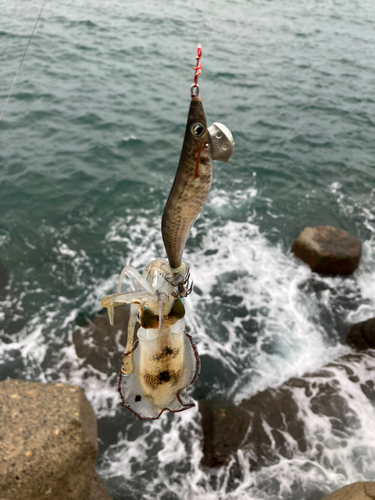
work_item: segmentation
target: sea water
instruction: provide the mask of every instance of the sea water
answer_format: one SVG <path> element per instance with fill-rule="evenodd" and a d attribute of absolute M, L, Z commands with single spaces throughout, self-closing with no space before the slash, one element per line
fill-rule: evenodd
<path fill-rule="evenodd" d="M 237 451 L 241 477 L 231 480 L 231 464 L 213 472 L 201 466 L 203 436 L 197 409 L 143 423 L 119 406 L 116 371 L 110 377 L 79 359 L 71 337 L 82 317 L 89 321 L 100 312 L 100 297 L 114 292 L 118 275 L 125 264 L 140 270 L 152 259 L 164 256 L 160 230 L 161 215 L 179 159 L 189 103 L 197 43 L 203 44 L 202 71 L 199 84 L 208 122 L 221 121 L 232 131 L 236 142 L 235 153 L 227 164 L 215 163 L 212 191 L 187 243 L 184 258 L 190 265 L 195 289 L 186 301 L 186 324 L 202 356 L 202 372 L 190 394 L 196 399 L 222 399 L 238 403 L 265 389 L 320 367 L 350 350 L 344 341 L 349 324 L 375 316 L 375 109 L 374 82 L 375 4 L 369 0 L 232 0 L 113 2 L 105 0 L 47 2 L 0 126 L 0 260 L 9 280 L 1 295 L 0 377 L 80 384 L 98 415 L 100 447 L 98 471 L 114 499 L 271 499 L 316 500 L 351 481 L 375 479 L 375 410 L 358 386 L 349 388 L 340 369 L 336 372 L 340 394 L 352 407 L 360 424 L 342 445 L 335 447 L 328 422 L 313 413 L 306 398 L 297 399 L 308 437 L 308 449 L 251 472 L 246 449 Z M 317 277 L 289 251 L 294 238 L 307 225 L 332 225 L 347 230 L 363 242 L 363 253 L 359 269 L 350 277 Z M 0 1 L 0 98 L 4 103 L 42 3 L 41 1 Z M 352 365 L 360 380 L 365 380 L 368 360 Z M 319 457 L 315 452 L 319 443 L 324 443 Z"/>

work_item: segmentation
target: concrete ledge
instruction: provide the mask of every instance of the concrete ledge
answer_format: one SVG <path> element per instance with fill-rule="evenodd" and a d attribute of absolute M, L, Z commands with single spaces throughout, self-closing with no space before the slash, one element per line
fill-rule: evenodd
<path fill-rule="evenodd" d="M 357 482 L 344 487 L 330 494 L 321 500 L 375 500 L 375 482 Z"/>
<path fill-rule="evenodd" d="M 98 449 L 96 415 L 80 387 L 63 384 L 46 384 L 16 380 L 7 380 L 0 383 L 0 500 L 39 500 L 47 497 L 56 500 L 80 500 L 92 498 L 92 500 L 107 500 L 109 496 L 92 496 L 93 486 L 99 483 L 95 470 Z M 99 491 L 98 485 L 94 490 Z"/>

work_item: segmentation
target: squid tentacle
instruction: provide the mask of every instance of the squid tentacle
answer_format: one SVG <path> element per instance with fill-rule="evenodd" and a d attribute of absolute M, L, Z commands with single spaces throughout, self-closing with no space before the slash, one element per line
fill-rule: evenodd
<path fill-rule="evenodd" d="M 140 418 L 158 418 L 164 410 L 180 411 L 195 405 L 186 393 L 186 388 L 199 374 L 199 360 L 193 341 L 186 335 L 183 320 L 184 308 L 179 296 L 179 292 L 189 280 L 189 266 L 184 262 L 176 273 L 172 271 L 167 261 L 159 258 L 146 266 L 141 274 L 131 267 L 125 267 L 120 274 L 116 293 L 102 298 L 102 306 L 107 308 L 111 324 L 113 325 L 114 307 L 124 304 L 131 304 L 129 320 L 127 341 L 120 372 L 119 389 L 123 405 L 133 412 Z M 136 291 L 122 293 L 121 288 L 125 277 L 129 277 Z M 141 324 L 135 341 L 135 329 L 138 318 Z"/>
<path fill-rule="evenodd" d="M 130 278 L 136 291 L 142 289 L 145 291 L 152 292 L 151 288 L 146 279 L 137 272 L 134 268 L 128 266 L 123 268 L 118 281 L 117 293 L 121 292 L 122 283 L 125 276 Z"/>
<path fill-rule="evenodd" d="M 125 375 L 132 373 L 134 369 L 134 365 L 133 352 L 135 348 L 134 343 L 134 336 L 137 320 L 139 309 L 139 304 L 131 304 L 128 324 L 127 335 L 127 342 L 124 354 L 122 360 L 121 373 Z"/>
<path fill-rule="evenodd" d="M 133 352 L 135 347 L 134 342 L 135 329 L 140 307 L 137 303 L 132 303 L 130 309 L 127 331 L 127 341 L 125 351 L 122 360 L 121 373 L 125 375 L 132 373 L 134 369 L 134 363 Z M 145 291 L 152 291 L 144 275 L 141 276 L 134 268 L 127 266 L 122 271 L 119 278 L 117 290 L 117 294 L 121 292 L 122 283 L 125 276 L 130 278 L 136 291 L 140 291 L 142 289 Z"/>
<path fill-rule="evenodd" d="M 101 306 L 107 308 L 109 317 L 110 323 L 113 327 L 114 321 L 114 307 L 119 305 L 128 304 L 132 304 L 145 305 L 151 309 L 155 309 L 155 305 L 157 308 L 158 300 L 155 294 L 148 292 L 143 292 L 135 291 L 137 292 L 118 293 L 106 296 L 101 299 Z"/>

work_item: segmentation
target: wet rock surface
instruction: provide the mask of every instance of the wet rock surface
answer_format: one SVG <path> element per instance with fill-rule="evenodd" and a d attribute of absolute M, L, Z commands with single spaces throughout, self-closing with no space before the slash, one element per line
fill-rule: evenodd
<path fill-rule="evenodd" d="M 112 499 L 105 488 L 100 478 L 96 473 L 92 482 L 89 496 L 86 500 L 112 500 Z"/>
<path fill-rule="evenodd" d="M 294 399 L 290 387 L 294 383 L 301 384 L 298 380 L 295 381 L 291 380 L 288 387 L 286 384 L 278 389 L 269 389 L 254 396 L 250 399 L 242 402 L 240 407 L 248 411 L 251 418 L 251 427 L 244 444 L 246 449 L 250 451 L 253 458 L 249 461 L 253 469 L 266 464 L 278 463 L 280 455 L 286 458 L 292 458 L 294 449 L 297 448 L 302 452 L 306 451 L 307 446 L 306 442 L 303 422 L 298 417 L 298 406 Z M 287 434 L 291 439 L 286 439 Z"/>
<path fill-rule="evenodd" d="M 81 329 L 77 329 L 73 334 L 73 341 L 78 358 L 82 358 L 82 366 L 90 366 L 110 376 L 114 374 L 118 374 L 120 370 L 123 352 L 126 346 L 127 332 L 127 328 L 129 316 L 129 307 L 121 307 L 115 308 L 114 323 L 113 327 L 109 324 L 108 314 L 105 311 L 86 326 Z"/>
<path fill-rule="evenodd" d="M 317 226 L 315 227 L 306 227 L 296 238 L 292 246 L 292 251 L 295 255 L 308 264 L 313 271 L 321 274 L 348 275 L 353 273 L 358 266 L 361 254 L 361 242 L 342 229 L 338 229 L 330 226 Z"/>
<path fill-rule="evenodd" d="M 348 344 L 360 350 L 365 350 L 369 348 L 374 349 L 375 347 L 375 318 L 372 318 L 365 321 L 351 325 L 348 333 L 347 340 Z"/>
<path fill-rule="evenodd" d="M 306 451 L 306 443 L 304 433 L 303 423 L 298 417 L 298 408 L 288 387 L 282 387 L 278 389 L 269 389 L 258 394 L 236 406 L 228 402 L 212 401 L 200 401 L 199 410 L 202 415 L 202 426 L 204 439 L 202 464 L 209 467 L 215 467 L 227 464 L 230 458 L 240 448 L 246 449 L 249 453 L 250 468 L 255 469 L 263 465 L 277 462 L 280 454 L 290 459 L 292 455 L 285 437 L 285 432 L 292 436 L 298 448 L 302 451 Z"/>
<path fill-rule="evenodd" d="M 111 500 L 100 480 L 94 473 L 98 450 L 96 417 L 90 404 L 79 387 L 65 384 L 45 384 L 16 380 L 6 380 L 0 383 L 0 497 L 8 500 L 39 500 L 46 497 L 56 500 Z"/>
<path fill-rule="evenodd" d="M 326 332 L 330 332 L 330 338 L 338 338 L 342 344 L 346 344 L 347 340 L 348 330 L 350 326 L 348 319 L 348 312 L 358 310 L 358 305 L 362 300 L 362 295 L 361 290 L 356 281 L 353 277 L 349 276 L 325 280 L 313 272 L 307 280 L 300 284 L 299 288 L 314 305 L 314 315 L 316 319 L 322 326 Z"/>
<path fill-rule="evenodd" d="M 199 410 L 202 415 L 202 425 L 204 436 L 204 447 L 203 451 L 204 455 L 202 462 L 203 466 L 214 467 L 226 465 L 231 454 L 239 448 L 246 434 L 250 421 L 250 415 L 243 409 L 234 405 L 229 402 L 211 401 L 202 401 L 199 402 Z"/>
<path fill-rule="evenodd" d="M 344 487 L 330 494 L 321 500 L 373 500 L 375 497 L 375 482 L 357 482 Z"/>
<path fill-rule="evenodd" d="M 373 380 L 375 372 L 375 354 L 371 352 L 365 353 L 351 353 L 341 357 L 321 369 L 300 377 L 292 378 L 278 388 L 265 390 L 244 401 L 237 407 L 227 402 L 211 401 L 201 401 L 199 407 L 202 417 L 202 424 L 204 439 L 202 464 L 212 468 L 227 464 L 232 456 L 236 459 L 236 453 L 239 448 L 248 454 L 251 470 L 278 462 L 283 458 L 291 459 L 295 454 L 308 453 L 311 445 L 306 438 L 305 416 L 301 419 L 301 411 L 315 416 L 330 424 L 329 443 L 323 442 L 310 452 L 317 461 L 324 451 L 324 446 L 340 446 L 349 437 L 360 430 L 360 421 L 355 409 L 350 405 L 350 401 L 343 396 L 342 387 L 351 386 L 365 395 L 369 401 L 375 402 L 375 385 Z M 366 374 L 362 381 L 356 374 L 355 366 L 360 368 L 361 372 Z M 233 474 L 238 477 L 238 468 L 234 467 Z"/>

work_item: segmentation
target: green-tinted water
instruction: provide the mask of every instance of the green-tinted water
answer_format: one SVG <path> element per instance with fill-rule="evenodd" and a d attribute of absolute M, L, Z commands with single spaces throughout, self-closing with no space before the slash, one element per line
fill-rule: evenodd
<path fill-rule="evenodd" d="M 375 315 L 375 223 L 374 68 L 373 61 L 375 4 L 370 1 L 227 0 L 192 2 L 49 2 L 45 8 L 0 127 L 0 259 L 10 276 L 1 314 L 1 376 L 46 380 L 66 380 L 84 387 L 99 416 L 102 444 L 101 469 L 114 498 L 228 498 L 227 489 L 236 498 L 301 498 L 310 490 L 318 497 L 350 480 L 371 479 L 374 466 L 353 467 L 350 450 L 358 444 L 360 430 L 338 457 L 347 472 L 346 478 L 333 465 L 323 480 L 294 468 L 292 461 L 281 461 L 284 468 L 264 472 L 276 481 L 267 487 L 257 476 L 243 476 L 242 487 L 216 481 L 199 467 L 201 437 L 196 412 L 164 417 L 162 423 L 133 423 L 132 416 L 117 410 L 116 379 L 82 365 L 71 342 L 77 316 L 90 318 L 100 310 L 100 296 L 112 292 L 122 266 L 129 263 L 140 269 L 152 258 L 164 255 L 159 228 L 161 215 L 178 161 L 184 132 L 197 41 L 204 46 L 200 87 L 208 122 L 219 121 L 229 126 L 236 140 L 236 151 L 229 164 L 215 164 L 212 192 L 187 244 L 185 259 L 191 263 L 195 292 L 187 303 L 187 324 L 203 357 L 202 374 L 193 391 L 193 397 L 240 399 L 335 357 L 341 351 L 348 323 Z M 345 280 L 317 279 L 319 286 L 310 286 L 310 272 L 288 253 L 293 239 L 305 225 L 330 224 L 347 230 L 364 242 L 364 257 L 356 275 Z M 1 2 L 0 7 L 0 97 L 5 100 L 41 4 L 35 1 Z M 312 450 L 302 460 L 315 460 Z M 375 439 L 369 435 L 369 445 L 375 449 Z"/>

